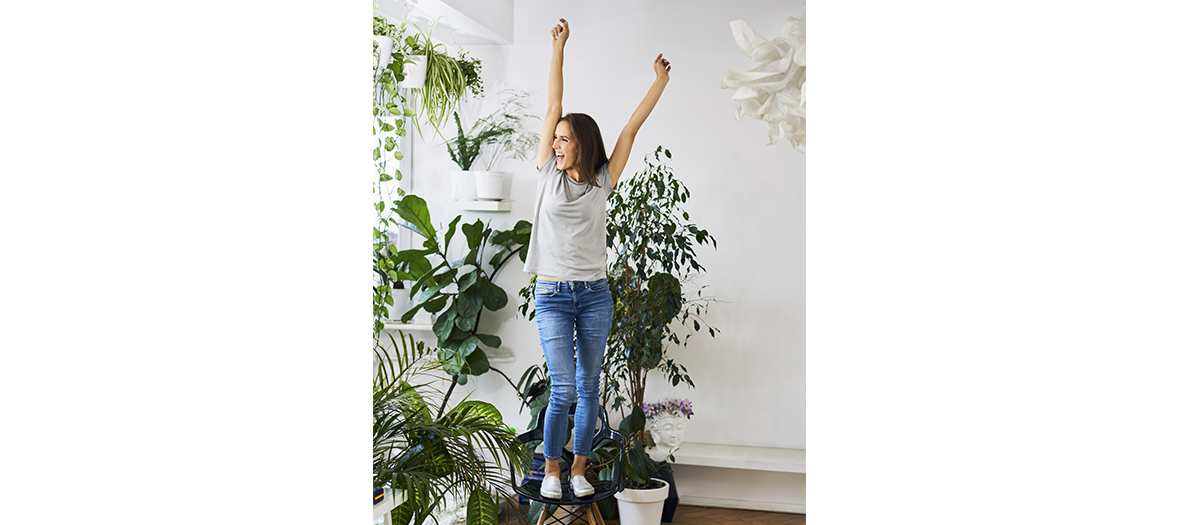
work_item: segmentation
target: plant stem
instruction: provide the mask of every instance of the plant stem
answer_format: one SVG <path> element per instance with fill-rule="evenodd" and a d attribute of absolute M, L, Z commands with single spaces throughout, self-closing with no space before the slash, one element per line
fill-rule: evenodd
<path fill-rule="evenodd" d="M 439 407 L 439 411 L 437 417 L 436 415 L 436 420 L 441 419 L 445 413 L 447 402 L 453 391 L 457 383 L 457 375 L 453 375 L 451 379 L 451 384 L 448 391 Z"/>

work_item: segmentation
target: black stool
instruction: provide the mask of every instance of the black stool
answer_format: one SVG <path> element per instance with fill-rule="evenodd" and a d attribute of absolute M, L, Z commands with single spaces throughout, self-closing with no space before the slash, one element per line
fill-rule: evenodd
<path fill-rule="evenodd" d="M 531 500 L 540 502 L 546 505 L 554 505 L 564 508 L 572 508 L 566 516 L 548 516 L 547 507 L 542 511 L 537 525 L 545 524 L 547 518 L 552 518 L 551 523 L 569 525 L 579 521 L 593 525 L 606 525 L 595 503 L 612 496 L 623 489 L 623 468 L 613 468 L 613 479 L 591 483 L 596 493 L 584 498 L 574 496 L 568 480 L 561 483 L 562 491 L 562 499 L 547 498 L 540 494 L 540 480 L 525 480 L 519 485 L 515 469 L 510 465 L 512 484 L 516 493 Z M 623 435 L 610 427 L 605 408 L 599 407 L 599 427 L 594 435 L 591 445 L 592 450 L 604 440 L 610 440 L 625 447 L 625 439 Z M 545 413 L 548 407 L 541 408 L 538 415 L 536 428 L 516 437 L 523 443 L 543 441 Z M 572 464 L 575 455 L 569 449 L 563 448 L 561 458 L 565 460 L 566 468 L 562 471 L 568 473 L 568 465 Z M 570 406 L 570 413 L 575 412 L 576 406 Z"/>

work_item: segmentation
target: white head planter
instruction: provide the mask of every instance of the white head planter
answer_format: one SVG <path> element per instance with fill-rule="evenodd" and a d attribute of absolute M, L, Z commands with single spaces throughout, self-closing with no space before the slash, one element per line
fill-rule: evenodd
<path fill-rule="evenodd" d="M 653 404 L 645 404 L 645 410 L 647 414 L 647 427 L 655 444 L 648 452 L 652 459 L 658 461 L 665 461 L 668 455 L 673 452 L 681 445 L 688 418 L 692 414 L 691 403 L 686 400 L 675 400 L 665 399 Z"/>

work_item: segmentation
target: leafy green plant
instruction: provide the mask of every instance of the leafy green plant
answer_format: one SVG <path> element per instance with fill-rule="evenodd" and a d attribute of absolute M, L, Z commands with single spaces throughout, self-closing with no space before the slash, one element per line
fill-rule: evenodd
<path fill-rule="evenodd" d="M 481 119 L 465 132 L 459 115 L 456 111 L 454 115 L 457 131 L 457 135 L 445 143 L 451 159 L 464 171 L 470 170 L 472 165 L 484 147 L 494 143 L 513 131 L 508 128 L 499 126 L 495 123 L 489 123 L 487 119 Z"/>
<path fill-rule="evenodd" d="M 446 145 L 452 160 L 464 170 L 470 170 L 479 156 L 483 154 L 485 158 L 485 169 L 491 170 L 506 153 L 511 158 L 522 160 L 529 160 L 533 158 L 540 140 L 539 133 L 532 130 L 528 124 L 530 120 L 541 121 L 538 116 L 526 113 L 527 109 L 526 102 L 530 93 L 522 90 L 506 89 L 499 93 L 506 96 L 505 100 L 495 112 L 476 121 L 470 129 L 464 130 L 458 113 L 454 114 L 457 130 L 457 136 L 448 141 Z"/>
<path fill-rule="evenodd" d="M 373 35 L 390 37 L 396 40 L 405 32 L 405 23 L 397 24 L 390 23 L 382 17 L 374 15 L 373 20 Z"/>
<path fill-rule="evenodd" d="M 480 75 L 482 68 L 482 64 L 480 60 L 470 57 L 466 51 L 460 50 L 457 55 L 456 60 L 460 69 L 463 73 L 468 92 L 474 97 L 483 97 L 483 85 Z"/>
<path fill-rule="evenodd" d="M 645 168 L 634 176 L 623 181 L 611 196 L 607 220 L 607 245 L 617 255 L 607 271 L 616 308 L 603 366 L 606 381 L 602 399 L 617 409 L 626 401 L 633 408 L 642 407 L 647 377 L 650 370 L 662 371 L 674 387 L 682 382 L 694 386 L 685 368 L 673 360 L 665 341 L 678 345 L 686 344 L 691 336 L 702 329 L 702 315 L 714 298 L 703 296 L 701 289 L 692 300 L 681 286 L 705 271 L 697 260 L 694 246 L 712 244 L 716 248 L 716 241 L 708 232 L 689 222 L 691 216 L 681 208 L 692 194 L 674 175 L 671 166 L 664 163 L 664 157 L 671 159 L 672 153 L 659 145 L 654 152 L 645 156 Z M 682 339 L 672 327 L 676 319 L 687 333 Z M 719 330 L 704 323 L 713 338 Z"/>
<path fill-rule="evenodd" d="M 652 479 L 659 469 L 659 465 L 647 454 L 646 447 L 649 443 L 645 431 L 646 419 L 641 408 L 634 408 L 631 413 L 622 419 L 619 425 L 619 432 L 625 436 L 626 440 L 623 444 L 609 442 L 596 449 L 588 456 L 588 460 L 602 466 L 600 476 L 612 476 L 614 468 L 623 468 L 623 473 L 626 480 L 625 487 L 632 489 L 650 489 L 657 488 L 661 485 Z"/>
<path fill-rule="evenodd" d="M 461 59 L 446 55 L 445 45 L 431 40 L 434 24 L 427 33 L 414 24 L 419 34 L 407 37 L 406 41 L 415 54 L 423 54 L 427 56 L 427 66 L 424 86 L 416 90 L 417 94 L 413 99 L 414 106 L 419 112 L 438 133 L 449 115 L 458 111 L 460 100 L 470 91 L 472 83 L 476 84 L 478 90 L 482 95 L 482 84 L 479 80 L 480 61 L 468 57 L 460 51 Z"/>
<path fill-rule="evenodd" d="M 380 345 L 380 335 L 388 314 L 388 307 L 394 304 L 391 290 L 397 286 L 398 279 L 394 276 L 396 263 L 391 260 L 391 254 L 397 252 L 392 243 L 391 229 L 396 227 L 393 218 L 391 203 L 398 197 L 404 196 L 405 192 L 398 186 L 403 177 L 400 169 L 389 170 L 391 159 L 398 161 L 404 159 L 397 142 L 409 132 L 404 120 L 416 116 L 407 100 L 408 90 L 398 88 L 405 79 L 404 70 L 411 54 L 401 39 L 406 29 L 406 23 L 391 24 L 381 17 L 374 16 L 374 35 L 394 38 L 389 61 L 383 68 L 376 69 L 377 42 L 374 41 L 375 68 L 374 72 L 373 103 L 374 124 L 372 130 L 376 143 L 372 156 L 379 178 L 373 183 L 374 205 L 376 218 L 373 230 L 373 268 L 375 275 L 373 290 L 373 334 L 376 345 Z"/>
<path fill-rule="evenodd" d="M 452 375 L 452 391 L 455 384 L 466 384 L 468 375 L 480 375 L 492 369 L 481 345 L 497 349 L 501 343 L 499 336 L 479 332 L 479 324 L 484 308 L 495 312 L 508 304 L 508 298 L 504 290 L 493 282 L 496 275 L 515 256 L 525 261 L 532 224 L 521 219 L 511 230 L 495 231 L 480 220 L 459 226 L 460 216 L 454 217 L 444 234 L 433 226 L 426 201 L 414 195 L 407 195 L 395 204 L 395 213 L 404 221 L 400 224 L 423 238 L 423 249 L 400 250 L 393 257 L 393 263 L 406 265 L 406 271 L 396 271 L 397 277 L 415 281 L 410 294 L 417 297 L 416 305 L 408 310 L 402 319 L 411 319 L 421 308 L 437 315 L 432 329 L 439 340 L 439 358 L 445 371 Z M 462 231 L 465 242 L 458 257 L 451 258 L 450 253 L 457 228 Z"/>
<path fill-rule="evenodd" d="M 400 344 L 393 342 L 393 352 L 375 348 L 376 372 L 373 385 L 373 486 L 389 486 L 407 491 L 407 502 L 394 509 L 390 525 L 423 524 L 438 507 L 446 494 L 468 497 L 466 523 L 481 524 L 496 524 L 498 511 L 495 496 L 512 497 L 510 481 L 503 474 L 508 464 L 519 469 L 530 464 L 531 452 L 516 440 L 512 430 L 504 425 L 501 414 L 493 405 L 482 401 L 464 400 L 444 414 L 445 402 L 437 403 L 439 392 L 431 387 L 440 368 L 433 350 L 403 333 Z M 436 407 L 440 408 L 438 417 L 432 417 Z"/>

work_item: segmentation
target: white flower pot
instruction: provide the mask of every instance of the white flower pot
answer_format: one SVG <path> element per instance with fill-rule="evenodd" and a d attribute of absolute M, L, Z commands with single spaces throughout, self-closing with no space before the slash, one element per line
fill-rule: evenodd
<path fill-rule="evenodd" d="M 388 65 L 391 55 L 393 43 L 392 37 L 373 35 L 378 44 L 378 63 L 376 73 L 379 77 L 381 71 Z"/>
<path fill-rule="evenodd" d="M 427 55 L 410 55 L 408 60 L 404 65 L 403 72 L 405 79 L 400 86 L 406 88 L 420 88 L 424 86 L 427 67 Z"/>
<path fill-rule="evenodd" d="M 649 456 L 655 461 L 666 461 L 669 455 L 673 453 L 682 443 L 688 419 L 684 416 L 679 414 L 672 414 L 662 413 L 647 419 L 646 426 L 656 445 L 647 449 Z"/>
<path fill-rule="evenodd" d="M 476 197 L 482 200 L 503 200 L 506 196 L 504 190 L 506 175 L 501 172 L 497 172 L 475 171 Z"/>
<path fill-rule="evenodd" d="M 476 180 L 474 174 L 477 172 L 469 171 L 451 170 L 451 176 L 452 192 L 451 196 L 452 200 L 461 201 L 469 201 L 476 199 Z"/>
<path fill-rule="evenodd" d="M 402 315 L 408 311 L 411 306 L 409 292 L 409 288 L 399 289 L 393 288 L 391 294 L 395 305 L 390 306 L 386 305 L 389 311 L 388 322 L 396 323 L 400 323 Z"/>
<path fill-rule="evenodd" d="M 655 479 L 661 484 L 661 488 L 646 490 L 626 489 L 614 495 L 618 503 L 620 525 L 659 525 L 662 515 L 664 501 L 668 496 L 670 490 L 666 481 Z"/>

